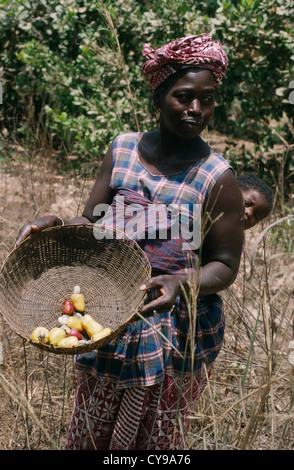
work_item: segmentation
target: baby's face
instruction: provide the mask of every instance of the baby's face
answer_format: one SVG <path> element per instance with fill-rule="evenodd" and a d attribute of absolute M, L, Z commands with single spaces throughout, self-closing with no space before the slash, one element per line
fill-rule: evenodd
<path fill-rule="evenodd" d="M 245 230 L 253 227 L 268 215 L 270 211 L 270 206 L 265 196 L 257 190 L 253 189 L 249 189 L 247 190 L 241 190 L 243 197 L 245 206 L 244 229 Z"/>

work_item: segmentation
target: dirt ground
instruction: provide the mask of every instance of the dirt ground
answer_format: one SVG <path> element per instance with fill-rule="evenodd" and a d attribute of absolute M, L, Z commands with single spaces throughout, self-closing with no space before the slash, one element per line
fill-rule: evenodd
<path fill-rule="evenodd" d="M 293 288 L 294 254 L 287 249 L 293 236 L 293 227 L 283 225 L 283 232 L 272 234 L 266 242 L 262 240 L 257 252 L 253 276 L 249 277 L 251 248 L 265 224 L 246 234 L 246 246 L 238 277 L 233 286 L 223 293 L 227 314 L 227 326 L 224 346 L 219 358 L 209 390 L 201 400 L 196 412 L 191 413 L 192 428 L 190 438 L 190 446 L 194 449 L 278 449 L 294 449 L 293 380 L 293 368 L 288 362 L 289 343 L 293 338 L 293 315 L 294 309 Z M 0 397 L 3 408 L 1 413 L 0 450 L 37 449 L 50 449 L 63 445 L 72 408 L 75 383 L 74 363 L 72 357 L 60 357 L 44 354 L 35 348 L 26 345 L 0 318 L 0 363 L 2 382 Z M 86 179 L 81 176 L 57 171 L 50 163 L 36 157 L 29 163 L 23 161 L 21 153 L 17 152 L 17 158 L 2 163 L 0 170 L 0 263 L 2 264 L 10 251 L 19 230 L 26 222 L 49 213 L 57 214 L 66 219 L 80 215 L 94 182 L 94 178 Z M 225 144 L 217 140 L 220 151 Z"/>

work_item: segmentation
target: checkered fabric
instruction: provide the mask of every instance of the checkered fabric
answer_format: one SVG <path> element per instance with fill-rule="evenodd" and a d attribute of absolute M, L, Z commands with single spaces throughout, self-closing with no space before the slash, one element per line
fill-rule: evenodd
<path fill-rule="evenodd" d="M 120 135 L 115 139 L 113 149 L 113 170 L 110 185 L 116 192 L 121 189 L 130 190 L 140 195 L 145 197 L 154 203 L 167 205 L 172 204 L 177 205 L 186 204 L 190 205 L 197 204 L 204 204 L 217 180 L 228 168 L 232 169 L 228 163 L 221 155 L 216 153 L 212 149 L 210 156 L 202 159 L 191 165 L 183 170 L 171 175 L 153 175 L 149 170 L 144 167 L 139 158 L 138 151 L 139 140 L 142 134 L 138 133 L 131 133 Z"/>
<path fill-rule="evenodd" d="M 113 382 L 120 388 L 139 386 L 152 386 L 161 382 L 167 374 L 171 376 L 189 375 L 193 369 L 194 373 L 200 370 L 203 363 L 208 365 L 213 363 L 221 349 L 225 324 L 222 300 L 219 295 L 215 294 L 197 299 L 197 311 L 191 316 L 183 295 L 177 296 L 173 308 L 167 312 L 155 315 L 148 319 L 149 324 L 142 320 L 129 324 L 119 337 L 98 350 L 76 356 L 76 366 L 78 370 L 88 372 L 98 379 L 104 378 Z M 154 203 L 195 203 L 204 204 L 216 181 L 230 166 L 221 156 L 214 153 L 175 175 L 153 176 L 141 163 L 138 156 L 138 135 L 134 133 L 118 136 L 114 143 L 113 166 L 111 185 L 117 193 L 124 191 L 125 197 L 129 191 L 133 198 L 135 193 L 141 198 L 147 198 Z M 161 272 L 175 273 L 185 268 L 184 259 L 179 256 L 174 265 L 174 252 L 162 246 L 160 240 L 156 240 L 157 245 L 150 245 L 146 252 L 151 258 L 153 268 L 161 268 Z M 158 289 L 153 289 L 148 292 L 146 303 L 160 295 Z M 191 337 L 191 331 L 195 331 L 192 342 L 186 339 Z M 172 267 L 171 271 L 166 264 L 170 263 Z"/>

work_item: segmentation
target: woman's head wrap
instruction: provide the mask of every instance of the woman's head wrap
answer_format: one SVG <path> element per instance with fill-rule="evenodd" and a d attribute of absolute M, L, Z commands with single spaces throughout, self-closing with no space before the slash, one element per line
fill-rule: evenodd
<path fill-rule="evenodd" d="M 156 50 L 152 49 L 149 45 L 144 44 L 143 55 L 148 59 L 144 64 L 142 70 L 143 74 L 147 77 L 154 90 L 170 76 L 182 68 L 189 66 L 208 69 L 213 73 L 215 81 L 216 88 L 225 74 L 228 63 L 228 58 L 223 49 L 221 42 L 216 40 L 212 41 L 210 34 L 200 34 L 200 35 L 184 37 L 170 43 Z"/>

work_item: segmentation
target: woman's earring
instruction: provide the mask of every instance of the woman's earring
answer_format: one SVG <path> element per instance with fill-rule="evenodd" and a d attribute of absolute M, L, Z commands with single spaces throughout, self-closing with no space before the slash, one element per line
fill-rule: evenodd
<path fill-rule="evenodd" d="M 156 120 L 159 121 L 160 117 L 160 112 L 161 112 L 160 108 L 156 108 Z"/>

